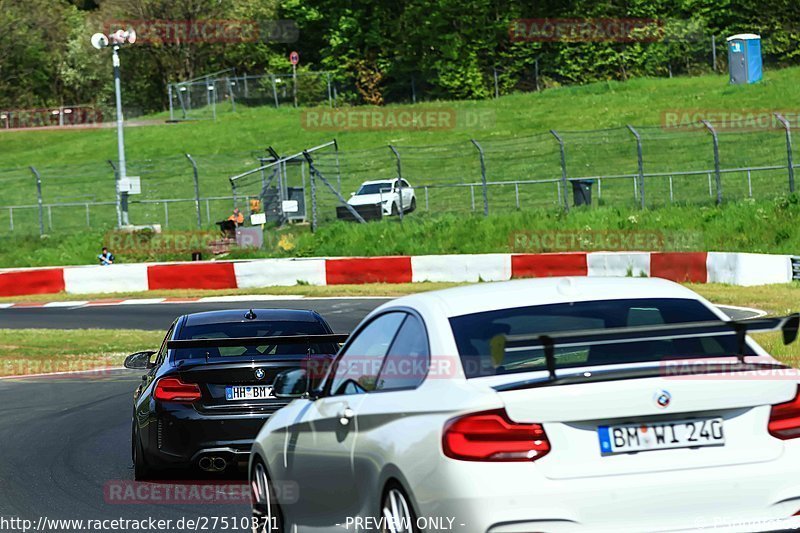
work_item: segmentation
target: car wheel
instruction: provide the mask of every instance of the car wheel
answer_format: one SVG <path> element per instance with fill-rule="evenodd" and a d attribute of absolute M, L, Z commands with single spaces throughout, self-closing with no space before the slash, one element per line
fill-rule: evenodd
<path fill-rule="evenodd" d="M 397 485 L 390 485 L 384 495 L 380 513 L 385 520 L 381 533 L 419 533 L 416 522 L 416 518 L 408 498 L 402 489 Z"/>
<path fill-rule="evenodd" d="M 134 480 L 139 481 L 143 481 L 151 479 L 154 473 L 153 469 L 148 466 L 142 450 L 142 446 L 137 434 L 134 430 L 132 433 L 132 449 L 134 469 Z"/>
<path fill-rule="evenodd" d="M 414 196 L 411 201 L 410 206 L 408 210 L 409 213 L 414 212 L 416 209 L 416 200 Z"/>
<path fill-rule="evenodd" d="M 265 466 L 261 461 L 256 461 L 253 468 L 250 478 L 252 497 L 253 533 L 279 533 L 283 531 L 283 519 L 282 514 L 278 505 L 273 485 L 270 480 Z"/>

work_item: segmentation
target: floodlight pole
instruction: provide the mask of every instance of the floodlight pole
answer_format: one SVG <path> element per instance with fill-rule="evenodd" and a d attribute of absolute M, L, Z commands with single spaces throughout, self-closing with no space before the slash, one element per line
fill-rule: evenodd
<path fill-rule="evenodd" d="M 120 46 L 116 43 L 112 48 L 113 51 L 112 58 L 114 77 L 116 104 L 117 138 L 118 144 L 118 162 L 117 181 L 116 185 L 118 202 L 122 216 L 121 225 L 125 226 L 129 225 L 128 207 L 128 193 L 120 190 L 120 183 L 127 178 L 123 125 L 123 117 L 121 95 L 120 66 L 120 61 L 118 51 Z"/>

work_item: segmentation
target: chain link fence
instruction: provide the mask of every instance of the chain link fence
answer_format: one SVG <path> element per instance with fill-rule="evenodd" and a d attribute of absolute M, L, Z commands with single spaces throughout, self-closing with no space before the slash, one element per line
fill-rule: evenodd
<path fill-rule="evenodd" d="M 141 194 L 128 196 L 130 221 L 138 225 L 158 224 L 167 229 L 214 228 L 215 221 L 224 220 L 236 206 L 246 214 L 265 213 L 269 222 L 310 222 L 314 228 L 341 218 L 358 218 L 345 214 L 346 202 L 364 181 L 403 179 L 414 189 L 413 213 L 493 214 L 522 209 L 547 208 L 572 209 L 575 205 L 574 189 L 591 192 L 590 204 L 635 208 L 653 208 L 672 204 L 707 205 L 748 198 L 768 198 L 794 191 L 794 174 L 800 157 L 788 131 L 777 129 L 750 131 L 717 131 L 710 125 L 675 130 L 658 126 L 632 126 L 590 131 L 552 131 L 517 137 L 493 137 L 439 145 L 392 145 L 350 150 L 333 141 L 292 154 L 272 148 L 215 155 L 181 154 L 157 159 L 128 161 L 128 175 L 141 177 Z M 0 169 L 0 232 L 39 234 L 113 228 L 118 220 L 114 161 L 87 164 Z"/>

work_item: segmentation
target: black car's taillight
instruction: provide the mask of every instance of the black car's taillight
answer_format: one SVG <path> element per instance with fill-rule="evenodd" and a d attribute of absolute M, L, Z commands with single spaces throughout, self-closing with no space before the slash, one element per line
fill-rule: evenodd
<path fill-rule="evenodd" d="M 511 421 L 504 409 L 495 410 L 470 414 L 450 420 L 444 428 L 443 439 L 443 451 L 446 456 L 455 459 L 470 461 L 535 461 L 550 452 L 550 445 L 542 425 L 534 423 L 520 423 Z"/>
<path fill-rule="evenodd" d="M 179 378 L 165 377 L 158 380 L 155 387 L 153 396 L 157 400 L 171 402 L 193 402 L 201 399 L 202 395 L 199 386 L 194 383 L 184 383 Z"/>

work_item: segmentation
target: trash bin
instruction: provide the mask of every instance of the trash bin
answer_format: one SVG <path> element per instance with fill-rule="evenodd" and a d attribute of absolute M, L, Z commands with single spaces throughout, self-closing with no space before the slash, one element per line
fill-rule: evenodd
<path fill-rule="evenodd" d="M 591 206 L 592 186 L 595 180 L 571 180 L 571 182 L 573 193 L 573 205 L 577 207 L 583 205 Z"/>
<path fill-rule="evenodd" d="M 762 79 L 762 65 L 761 42 L 760 36 L 755 34 L 739 34 L 727 38 L 728 48 L 730 84 L 748 84 L 757 82 Z"/>

